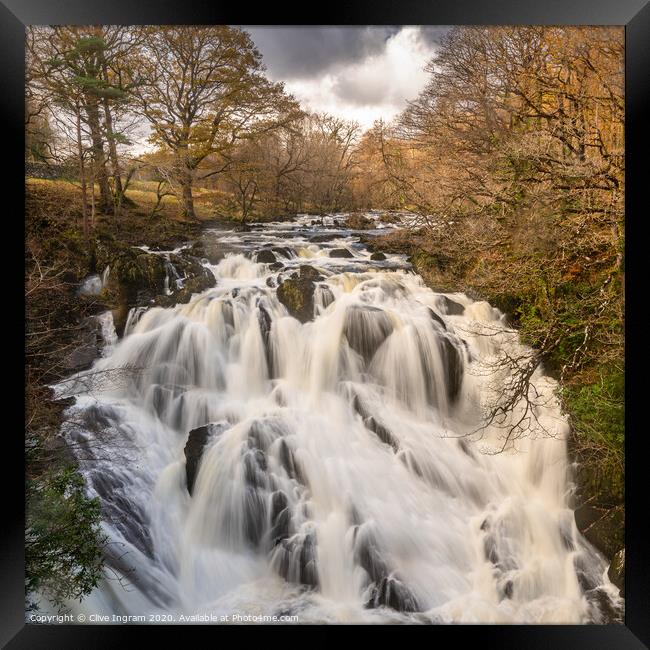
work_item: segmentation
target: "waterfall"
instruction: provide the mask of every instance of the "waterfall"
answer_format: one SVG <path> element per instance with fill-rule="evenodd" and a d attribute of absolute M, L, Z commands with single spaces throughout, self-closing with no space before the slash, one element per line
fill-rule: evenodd
<path fill-rule="evenodd" d="M 106 286 L 110 273 L 110 267 L 108 264 L 100 275 L 91 275 L 84 279 L 78 290 L 79 294 L 84 295 L 99 295 L 104 287 Z"/>
<path fill-rule="evenodd" d="M 623 607 L 606 575 L 607 562 L 578 532 L 570 505 L 571 481 L 566 445 L 569 428 L 555 395 L 556 383 L 538 368 L 531 379 L 535 399 L 524 432 L 507 440 L 508 421 L 483 426 L 485 413 L 511 381 L 500 359 L 530 355 L 498 310 L 460 294 L 441 295 L 426 287 L 399 254 L 377 263 L 351 234 L 314 245 L 310 238 L 321 231 L 306 217 L 240 235 L 237 250 L 212 267 L 218 284 L 182 306 L 133 311 L 123 338 L 89 370 L 58 386 L 59 393 L 77 395 L 63 430 L 78 455 L 91 495 L 101 497 L 107 559 L 107 579 L 78 607 L 96 613 L 126 615 L 297 615 L 300 622 L 414 622 L 577 623 L 606 621 L 606 610 Z M 289 280 L 305 263 L 314 268 L 313 319 L 302 324 L 277 298 L 276 285 Z M 254 262 L 255 251 L 268 244 L 291 248 L 291 255 L 276 255 L 282 266 Z M 233 244 L 232 233 L 214 231 L 210 236 Z M 351 256 L 328 256 L 333 249 L 345 248 Z M 515 424 L 524 404 L 510 416 Z"/>

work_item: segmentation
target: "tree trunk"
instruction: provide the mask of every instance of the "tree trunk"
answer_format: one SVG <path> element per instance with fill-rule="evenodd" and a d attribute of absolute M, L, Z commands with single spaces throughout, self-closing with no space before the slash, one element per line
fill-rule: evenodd
<path fill-rule="evenodd" d="M 109 148 L 109 157 L 111 162 L 112 170 L 115 186 L 115 195 L 119 203 L 123 191 L 116 145 L 113 128 L 113 122 L 109 104 L 108 98 L 104 96 L 103 101 L 107 133 L 107 137 Z M 106 64 L 103 62 L 103 73 L 105 82 L 108 83 L 108 74 Z"/>
<path fill-rule="evenodd" d="M 193 178 L 192 171 L 187 162 L 187 155 L 183 149 L 177 154 L 176 174 L 181 190 L 179 198 L 180 204 L 181 215 L 189 219 L 196 220 L 196 216 L 194 208 L 192 189 Z"/>
<path fill-rule="evenodd" d="M 83 230 L 84 238 L 88 240 L 89 234 L 88 212 L 87 197 L 87 192 L 85 168 L 83 157 L 83 151 L 81 131 L 81 121 L 80 108 L 77 106 L 76 123 L 76 127 L 77 143 L 79 163 L 79 170 L 82 195 L 82 208 Z"/>
<path fill-rule="evenodd" d="M 98 206 L 99 211 L 109 214 L 113 214 L 113 202 L 106 169 L 106 161 L 100 124 L 98 103 L 95 99 L 91 98 L 86 102 L 86 111 L 88 123 L 91 133 L 92 149 L 95 171 L 94 175 L 99 186 L 100 194 L 100 198 Z"/>
<path fill-rule="evenodd" d="M 113 122 L 108 100 L 104 97 L 104 108 L 106 124 L 108 135 L 109 154 L 115 186 L 115 193 L 119 198 L 123 191 L 121 178 L 121 174 L 114 135 L 113 134 Z"/>

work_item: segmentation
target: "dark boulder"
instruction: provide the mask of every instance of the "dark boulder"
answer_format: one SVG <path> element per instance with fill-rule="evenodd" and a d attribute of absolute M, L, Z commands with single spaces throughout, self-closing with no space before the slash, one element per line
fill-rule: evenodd
<path fill-rule="evenodd" d="M 450 402 L 453 403 L 457 400 L 459 395 L 464 373 L 464 359 L 460 350 L 445 336 L 441 336 L 438 340 L 443 363 L 445 370 L 447 395 Z"/>
<path fill-rule="evenodd" d="M 295 256 L 293 249 L 285 246 L 276 246 L 270 249 L 276 256 L 279 255 L 285 258 L 291 258 Z"/>
<path fill-rule="evenodd" d="M 404 612 L 411 613 L 420 611 L 419 603 L 411 591 L 398 578 L 387 576 L 372 588 L 369 600 L 365 604 L 366 608 L 376 608 L 382 606 L 390 608 L 400 612 Z"/>
<path fill-rule="evenodd" d="M 100 351 L 103 341 L 101 327 L 97 319 L 93 317 L 88 317 L 83 320 L 75 332 L 75 346 L 63 359 L 63 363 L 66 369 L 78 372 L 89 368 L 92 364 L 100 355 Z"/>
<path fill-rule="evenodd" d="M 258 321 L 262 338 L 264 344 L 267 367 L 269 378 L 275 377 L 275 372 L 273 354 L 270 335 L 271 335 L 272 319 L 270 313 L 261 302 L 258 306 Z"/>
<path fill-rule="evenodd" d="M 621 548 L 621 531 L 624 526 L 624 514 L 621 508 L 609 508 L 605 505 L 595 504 L 586 501 L 592 490 L 591 484 L 593 468 L 583 461 L 578 467 L 577 476 L 578 492 L 577 499 L 580 504 L 574 512 L 576 525 L 578 529 L 592 545 L 602 552 L 610 561 Z"/>
<path fill-rule="evenodd" d="M 343 332 L 351 348 L 361 355 L 366 363 L 370 361 L 379 347 L 391 333 L 393 329 L 392 321 L 386 312 L 375 307 L 365 306 L 351 306 L 346 311 Z"/>
<path fill-rule="evenodd" d="M 201 240 L 195 243 L 187 249 L 187 253 L 201 259 L 207 259 L 208 262 L 212 264 L 217 264 L 225 257 L 226 253 L 233 250 L 222 243 L 207 239 L 209 240 Z"/>
<path fill-rule="evenodd" d="M 389 567 L 382 557 L 375 536 L 367 524 L 355 527 L 354 548 L 354 559 L 367 572 L 370 583 L 369 597 L 365 604 L 366 608 L 388 607 L 400 612 L 415 612 L 420 611 L 420 606 L 414 595 L 410 590 Z"/>
<path fill-rule="evenodd" d="M 261 263 L 270 264 L 276 262 L 276 257 L 272 250 L 264 250 L 258 251 L 255 257 L 256 262 Z"/>
<path fill-rule="evenodd" d="M 281 282 L 276 291 L 278 300 L 282 303 L 293 317 L 304 323 L 313 319 L 314 315 L 314 301 L 315 281 L 322 279 L 321 274 L 315 269 L 307 264 L 300 267 L 299 272 Z"/>
<path fill-rule="evenodd" d="M 340 239 L 345 236 L 339 234 L 333 233 L 328 234 L 320 234 L 314 235 L 309 238 L 312 243 L 323 243 L 331 241 L 336 239 Z"/>
<path fill-rule="evenodd" d="M 345 222 L 345 227 L 352 230 L 364 230 L 371 229 L 375 227 L 374 221 L 362 214 L 353 214 L 348 216 Z M 334 225 L 338 225 L 336 221 Z"/>
<path fill-rule="evenodd" d="M 319 584 L 316 550 L 316 543 L 315 534 L 311 532 L 304 534 L 297 534 L 287 539 L 283 539 L 276 547 L 272 562 L 275 568 L 281 576 L 290 582 L 301 584 L 311 588 L 317 588 Z"/>
<path fill-rule="evenodd" d="M 330 250 L 329 255 L 330 258 L 354 258 L 353 254 L 346 248 L 337 248 Z"/>
<path fill-rule="evenodd" d="M 273 493 L 271 499 L 271 525 L 270 540 L 271 546 L 275 546 L 290 536 L 291 522 L 291 513 L 285 493 L 280 490 Z"/>
<path fill-rule="evenodd" d="M 76 372 L 88 369 L 99 356 L 99 350 L 97 345 L 93 343 L 88 344 L 83 344 L 75 348 L 65 357 L 64 362 L 65 368 Z"/>
<path fill-rule="evenodd" d="M 188 493 L 192 494 L 203 453 L 209 440 L 220 435 L 229 426 L 225 423 L 219 423 L 215 424 L 208 424 L 189 431 L 188 439 L 184 448 L 184 453 L 186 460 L 186 477 Z"/>
<path fill-rule="evenodd" d="M 385 261 L 386 257 L 384 253 L 380 252 L 375 252 L 371 254 L 370 259 L 370 260 L 375 261 Z"/>
<path fill-rule="evenodd" d="M 288 476 L 293 479 L 302 484 L 307 484 L 303 473 L 294 455 L 292 450 L 284 439 L 281 439 L 279 445 L 279 459 Z"/>
<path fill-rule="evenodd" d="M 437 323 L 441 326 L 443 330 L 446 330 L 446 326 L 444 321 L 443 320 L 433 309 L 429 308 L 428 309 L 429 313 L 432 320 Z"/>
<path fill-rule="evenodd" d="M 399 449 L 399 444 L 389 430 L 380 423 L 372 416 L 370 416 L 364 420 L 365 427 L 374 433 L 383 443 L 392 447 L 396 453 Z"/>
<path fill-rule="evenodd" d="M 446 312 L 449 315 L 464 315 L 465 307 L 461 304 L 444 295 L 440 297 Z"/>

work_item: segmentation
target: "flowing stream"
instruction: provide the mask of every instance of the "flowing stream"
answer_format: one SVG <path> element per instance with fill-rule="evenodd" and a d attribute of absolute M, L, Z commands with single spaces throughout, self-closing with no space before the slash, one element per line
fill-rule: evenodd
<path fill-rule="evenodd" d="M 520 404 L 506 421 L 483 426 L 485 414 L 513 380 L 506 361 L 529 354 L 498 310 L 460 294 L 441 295 L 426 287 L 400 254 L 374 261 L 355 233 L 344 229 L 330 216 L 323 226 L 303 216 L 292 222 L 270 224 L 245 234 L 214 230 L 205 235 L 231 251 L 216 265 L 208 265 L 218 280 L 215 287 L 172 309 L 154 308 L 133 312 L 124 338 L 112 344 L 92 368 L 59 386 L 60 393 L 77 395 L 62 432 L 79 458 L 91 494 L 101 496 L 107 555 L 106 579 L 77 609 L 88 613 L 174 617 L 198 615 L 297 616 L 300 622 L 391 622 L 572 623 L 609 621 L 622 604 L 606 575 L 607 561 L 578 533 L 570 503 L 572 485 L 566 447 L 568 427 L 555 396 L 556 383 L 537 370 L 531 379 L 532 404 Z M 298 272 L 315 283 L 312 321 L 299 322 L 277 298 L 277 284 Z M 276 264 L 256 262 L 256 253 L 273 248 Z M 507 441 L 507 431 L 523 418 L 523 423 Z"/>

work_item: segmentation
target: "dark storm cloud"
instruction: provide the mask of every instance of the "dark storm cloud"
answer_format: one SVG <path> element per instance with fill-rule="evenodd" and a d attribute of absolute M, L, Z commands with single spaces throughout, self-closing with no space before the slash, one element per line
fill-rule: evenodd
<path fill-rule="evenodd" d="M 432 45 L 436 45 L 440 43 L 442 38 L 446 32 L 448 32 L 450 28 L 449 26 L 420 26 L 422 37 L 425 41 Z"/>
<path fill-rule="evenodd" d="M 370 55 L 379 54 L 384 50 L 387 40 L 401 29 L 397 26 L 285 27 L 266 27 L 244 26 L 262 54 L 264 62 L 271 76 L 277 79 L 304 79 L 322 74 L 336 67 L 361 61 Z"/>

